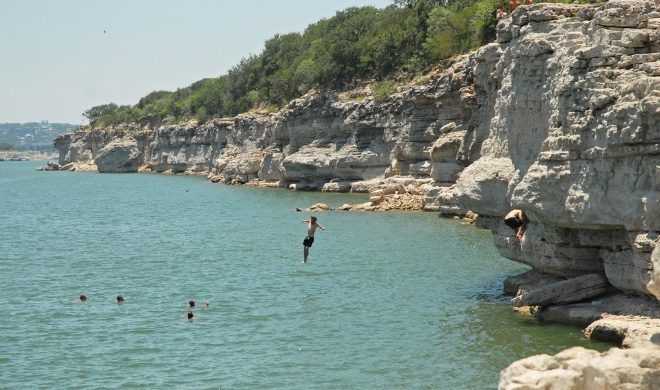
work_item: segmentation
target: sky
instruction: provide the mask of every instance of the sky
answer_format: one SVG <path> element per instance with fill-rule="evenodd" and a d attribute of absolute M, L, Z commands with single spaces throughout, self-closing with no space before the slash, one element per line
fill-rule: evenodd
<path fill-rule="evenodd" d="M 393 0 L 215 0 L 0 0 L 0 122 L 26 122 L 46 120 L 51 122 L 84 123 L 82 112 L 93 106 L 113 102 L 119 104 L 135 104 L 142 97 L 155 90 L 174 90 L 206 77 L 218 77 L 249 54 L 261 52 L 264 41 L 277 33 L 302 32 L 307 25 L 320 19 L 333 16 L 336 11 L 353 6 L 371 5 L 380 8 L 393 4 Z"/>

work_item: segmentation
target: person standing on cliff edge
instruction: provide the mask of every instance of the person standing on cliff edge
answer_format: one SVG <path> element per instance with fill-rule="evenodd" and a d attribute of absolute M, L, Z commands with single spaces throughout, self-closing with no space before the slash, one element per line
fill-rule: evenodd
<path fill-rule="evenodd" d="M 321 229 L 321 230 L 325 230 L 325 228 L 317 223 L 317 219 L 315 216 L 311 216 L 309 220 L 304 220 L 303 223 L 308 223 L 307 231 L 307 235 L 303 242 L 304 250 L 304 259 L 300 262 L 304 264 L 307 262 L 309 251 L 314 241 L 314 234 L 317 227 Z"/>
<path fill-rule="evenodd" d="M 519 240 L 522 240 L 528 223 L 528 219 L 523 211 L 519 209 L 514 209 L 509 212 L 505 217 L 504 221 L 506 225 L 513 229 L 516 236 Z"/>

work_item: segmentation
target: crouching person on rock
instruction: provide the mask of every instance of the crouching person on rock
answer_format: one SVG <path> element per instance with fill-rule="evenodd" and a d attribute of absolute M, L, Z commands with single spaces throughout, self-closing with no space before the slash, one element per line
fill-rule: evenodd
<path fill-rule="evenodd" d="M 505 217 L 504 221 L 506 225 L 513 229 L 516 236 L 519 240 L 522 240 L 528 223 L 528 220 L 523 211 L 519 209 L 514 209 L 509 212 Z"/>

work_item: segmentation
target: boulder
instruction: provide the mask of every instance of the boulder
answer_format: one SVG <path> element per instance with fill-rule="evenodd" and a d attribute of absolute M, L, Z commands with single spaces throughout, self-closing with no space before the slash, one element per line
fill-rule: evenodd
<path fill-rule="evenodd" d="M 59 164 L 58 164 L 48 161 L 46 170 L 55 171 L 60 170 L 60 168 Z"/>
<path fill-rule="evenodd" d="M 630 316 L 614 314 L 603 314 L 600 318 L 589 324 L 584 331 L 586 337 L 596 340 L 615 343 L 624 347 L 633 347 L 637 345 L 642 345 L 652 340 L 653 335 L 660 334 L 660 317 L 634 316 Z"/>
<path fill-rule="evenodd" d="M 93 162 L 97 165 L 99 173 L 114 172 L 122 173 L 127 172 L 137 172 L 139 167 L 140 153 L 137 147 L 137 141 L 130 139 L 124 139 L 110 142 L 98 152 Z"/>
<path fill-rule="evenodd" d="M 323 212 L 332 210 L 329 206 L 323 203 L 316 203 L 307 208 L 301 209 L 296 207 L 296 211 L 320 212 Z"/>
<path fill-rule="evenodd" d="M 500 372 L 499 389 L 503 390 L 536 389 L 643 389 L 650 390 L 660 388 L 660 347 L 650 344 L 638 348 L 628 349 L 613 348 L 602 353 L 580 347 L 569 348 L 553 356 L 547 355 L 536 355 L 515 362 Z"/>
<path fill-rule="evenodd" d="M 436 140 L 431 147 L 430 154 L 430 159 L 433 161 L 454 161 L 466 133 L 465 131 L 458 131 L 454 132 L 445 133 Z"/>
<path fill-rule="evenodd" d="M 483 158 L 474 163 L 463 170 L 452 191 L 463 208 L 475 211 L 480 214 L 493 215 L 504 215 L 510 210 L 510 206 L 506 199 L 510 181 L 514 174 L 514 167 L 511 160 L 506 158 L 492 159 Z"/>

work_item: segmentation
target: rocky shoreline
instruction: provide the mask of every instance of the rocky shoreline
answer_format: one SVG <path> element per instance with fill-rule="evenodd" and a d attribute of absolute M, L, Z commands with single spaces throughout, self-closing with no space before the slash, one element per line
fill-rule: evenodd
<path fill-rule="evenodd" d="M 307 190 L 369 193 L 369 203 L 350 207 L 356 210 L 420 209 L 450 215 L 477 215 L 475 226 L 493 231 L 494 244 L 502 256 L 532 266 L 533 272 L 508 279 L 504 286 L 514 297 L 512 304 L 542 320 L 583 326 L 589 338 L 611 341 L 638 351 L 657 365 L 641 375 L 643 382 L 626 382 L 589 372 L 612 386 L 624 383 L 654 383 L 660 375 L 660 346 L 653 344 L 660 332 L 660 72 L 660 7 L 650 0 L 614 1 L 597 5 L 538 4 L 520 7 L 497 25 L 497 41 L 456 59 L 447 69 L 402 87 L 385 102 L 376 102 L 368 90 L 360 100 L 331 91 L 312 91 L 273 114 L 255 112 L 201 123 L 147 125 L 129 124 L 107 128 L 86 129 L 55 138 L 60 165 L 77 170 L 97 169 L 101 172 L 146 172 L 200 174 L 215 182 Z M 504 388 L 543 388 L 533 375 L 518 369 L 516 363 L 502 373 Z M 519 241 L 501 219 L 511 208 L 523 209 L 530 219 L 524 238 Z M 569 359 L 562 355 L 537 369 L 549 373 Z M 592 359 L 599 361 L 620 353 L 612 352 Z"/>
<path fill-rule="evenodd" d="M 58 153 L 54 152 L 46 153 L 30 151 L 0 151 L 0 161 L 41 161 L 58 160 Z"/>

